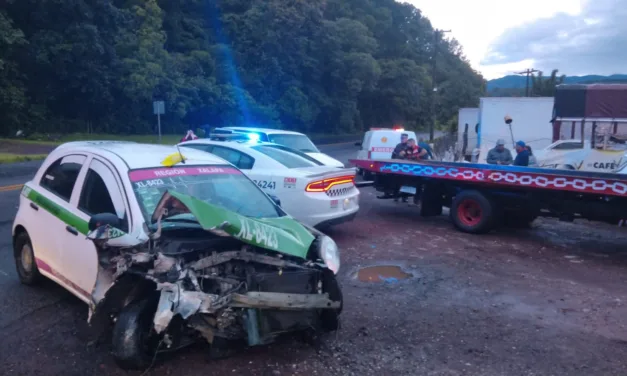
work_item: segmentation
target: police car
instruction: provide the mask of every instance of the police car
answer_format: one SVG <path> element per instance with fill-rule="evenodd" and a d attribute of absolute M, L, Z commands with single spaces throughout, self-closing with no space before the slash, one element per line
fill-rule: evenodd
<path fill-rule="evenodd" d="M 226 132 L 233 133 L 242 133 L 250 135 L 253 140 L 273 143 L 289 147 L 305 153 L 325 165 L 334 167 L 343 168 L 345 167 L 343 163 L 321 152 L 306 135 L 298 132 L 274 129 L 247 127 L 223 127 L 214 129 L 214 133 Z"/>
<path fill-rule="evenodd" d="M 340 169 L 325 165 L 303 152 L 282 145 L 251 140 L 242 140 L 214 137 L 215 139 L 200 139 L 180 143 L 181 149 L 192 148 L 211 153 L 229 162 L 249 176 L 263 191 L 278 198 L 283 209 L 298 220 L 310 226 L 325 227 L 352 220 L 359 210 L 359 191 L 354 181 L 356 171 L 354 168 Z M 214 140 L 219 138 L 225 141 Z"/>
<path fill-rule="evenodd" d="M 330 176 L 317 170 L 319 166 L 294 172 L 289 178 L 265 178 L 255 184 L 240 171 L 222 159 L 201 151 L 173 146 L 96 141 L 63 144 L 50 153 L 32 180 L 24 185 L 12 230 L 14 254 L 18 275 L 22 283 L 32 285 L 47 276 L 89 305 L 89 321 L 96 334 L 110 328 L 114 359 L 124 368 L 146 368 L 153 362 L 156 354 L 204 339 L 215 346 L 228 340 L 248 341 L 251 346 L 268 343 L 281 333 L 309 328 L 336 330 L 342 303 L 341 292 L 335 278 L 339 265 L 339 250 L 331 239 L 313 228 L 301 224 L 288 215 L 257 186 L 271 190 L 302 191 L 300 197 L 312 196 L 311 200 L 351 186 L 352 176 L 339 174 Z M 274 152 L 262 149 L 238 158 L 245 168 L 268 163 L 259 156 Z M 288 320 L 282 320 L 282 311 L 296 307 Z M 356 209 L 342 201 L 338 204 L 340 211 Z M 211 324 L 220 321 L 220 330 Z"/>

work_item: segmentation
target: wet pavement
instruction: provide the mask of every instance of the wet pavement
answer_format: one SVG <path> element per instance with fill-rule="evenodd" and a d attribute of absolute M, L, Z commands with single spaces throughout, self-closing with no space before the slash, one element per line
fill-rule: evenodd
<path fill-rule="evenodd" d="M 227 359 L 216 361 L 209 360 L 206 346 L 199 345 L 159 360 L 146 375 L 388 375 L 627 375 L 627 357 L 627 228 L 590 223 L 562 223 L 552 220 L 538 220 L 531 229 L 505 229 L 479 237 L 456 232 L 445 215 L 434 218 L 420 218 L 416 208 L 386 200 L 377 200 L 371 188 L 363 188 L 360 213 L 355 220 L 332 229 L 329 233 L 336 240 L 342 251 L 342 266 L 339 276 L 345 299 L 340 330 L 312 344 L 297 337 L 288 337 L 276 344 L 250 349 Z M 15 274 L 10 246 L 10 223 L 19 192 L 0 192 L 0 354 L 0 375 L 139 375 L 143 373 L 121 371 L 113 362 L 107 345 L 90 346 L 86 322 L 87 306 L 51 282 L 35 289 L 20 285 Z"/>

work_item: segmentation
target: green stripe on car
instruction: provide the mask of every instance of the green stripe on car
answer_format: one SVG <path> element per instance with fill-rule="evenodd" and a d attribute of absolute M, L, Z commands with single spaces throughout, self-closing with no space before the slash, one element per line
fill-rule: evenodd
<path fill-rule="evenodd" d="M 21 194 L 40 207 L 70 226 L 74 227 L 76 230 L 85 235 L 89 232 L 88 226 L 88 222 L 70 212 L 30 187 L 24 186 Z"/>

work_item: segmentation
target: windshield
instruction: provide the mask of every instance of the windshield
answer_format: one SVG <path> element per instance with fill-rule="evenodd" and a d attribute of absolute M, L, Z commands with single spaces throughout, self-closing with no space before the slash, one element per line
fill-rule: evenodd
<path fill-rule="evenodd" d="M 280 163 L 288 168 L 297 168 L 317 166 L 322 165 L 321 163 L 317 162 L 312 158 L 303 153 L 294 150 L 294 151 L 279 145 L 258 145 L 251 148 L 260 152 Z"/>
<path fill-rule="evenodd" d="M 258 187 L 236 168 L 225 166 L 203 166 L 199 166 L 176 168 L 166 168 L 162 167 L 132 170 L 128 173 L 133 185 L 133 191 L 147 220 L 151 217 L 160 199 L 166 191 L 173 191 L 192 196 L 198 199 L 248 217 L 259 218 L 275 218 L 281 216 L 280 212 L 275 205 Z M 166 220 L 175 221 L 179 219 L 195 220 L 191 214 L 170 217 Z"/>
<path fill-rule="evenodd" d="M 307 136 L 303 135 L 293 134 L 269 134 L 268 136 L 270 142 L 286 146 L 298 150 L 302 152 L 311 152 L 318 153 L 319 151 L 316 147 Z"/>

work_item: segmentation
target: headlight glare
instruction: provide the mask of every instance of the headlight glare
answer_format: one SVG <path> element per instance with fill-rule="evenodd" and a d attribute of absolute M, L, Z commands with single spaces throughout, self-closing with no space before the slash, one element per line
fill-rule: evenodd
<path fill-rule="evenodd" d="M 323 236 L 320 242 L 319 250 L 319 254 L 320 258 L 324 261 L 327 266 L 334 274 L 338 273 L 340 266 L 340 259 L 339 250 L 336 243 L 328 236 Z"/>

